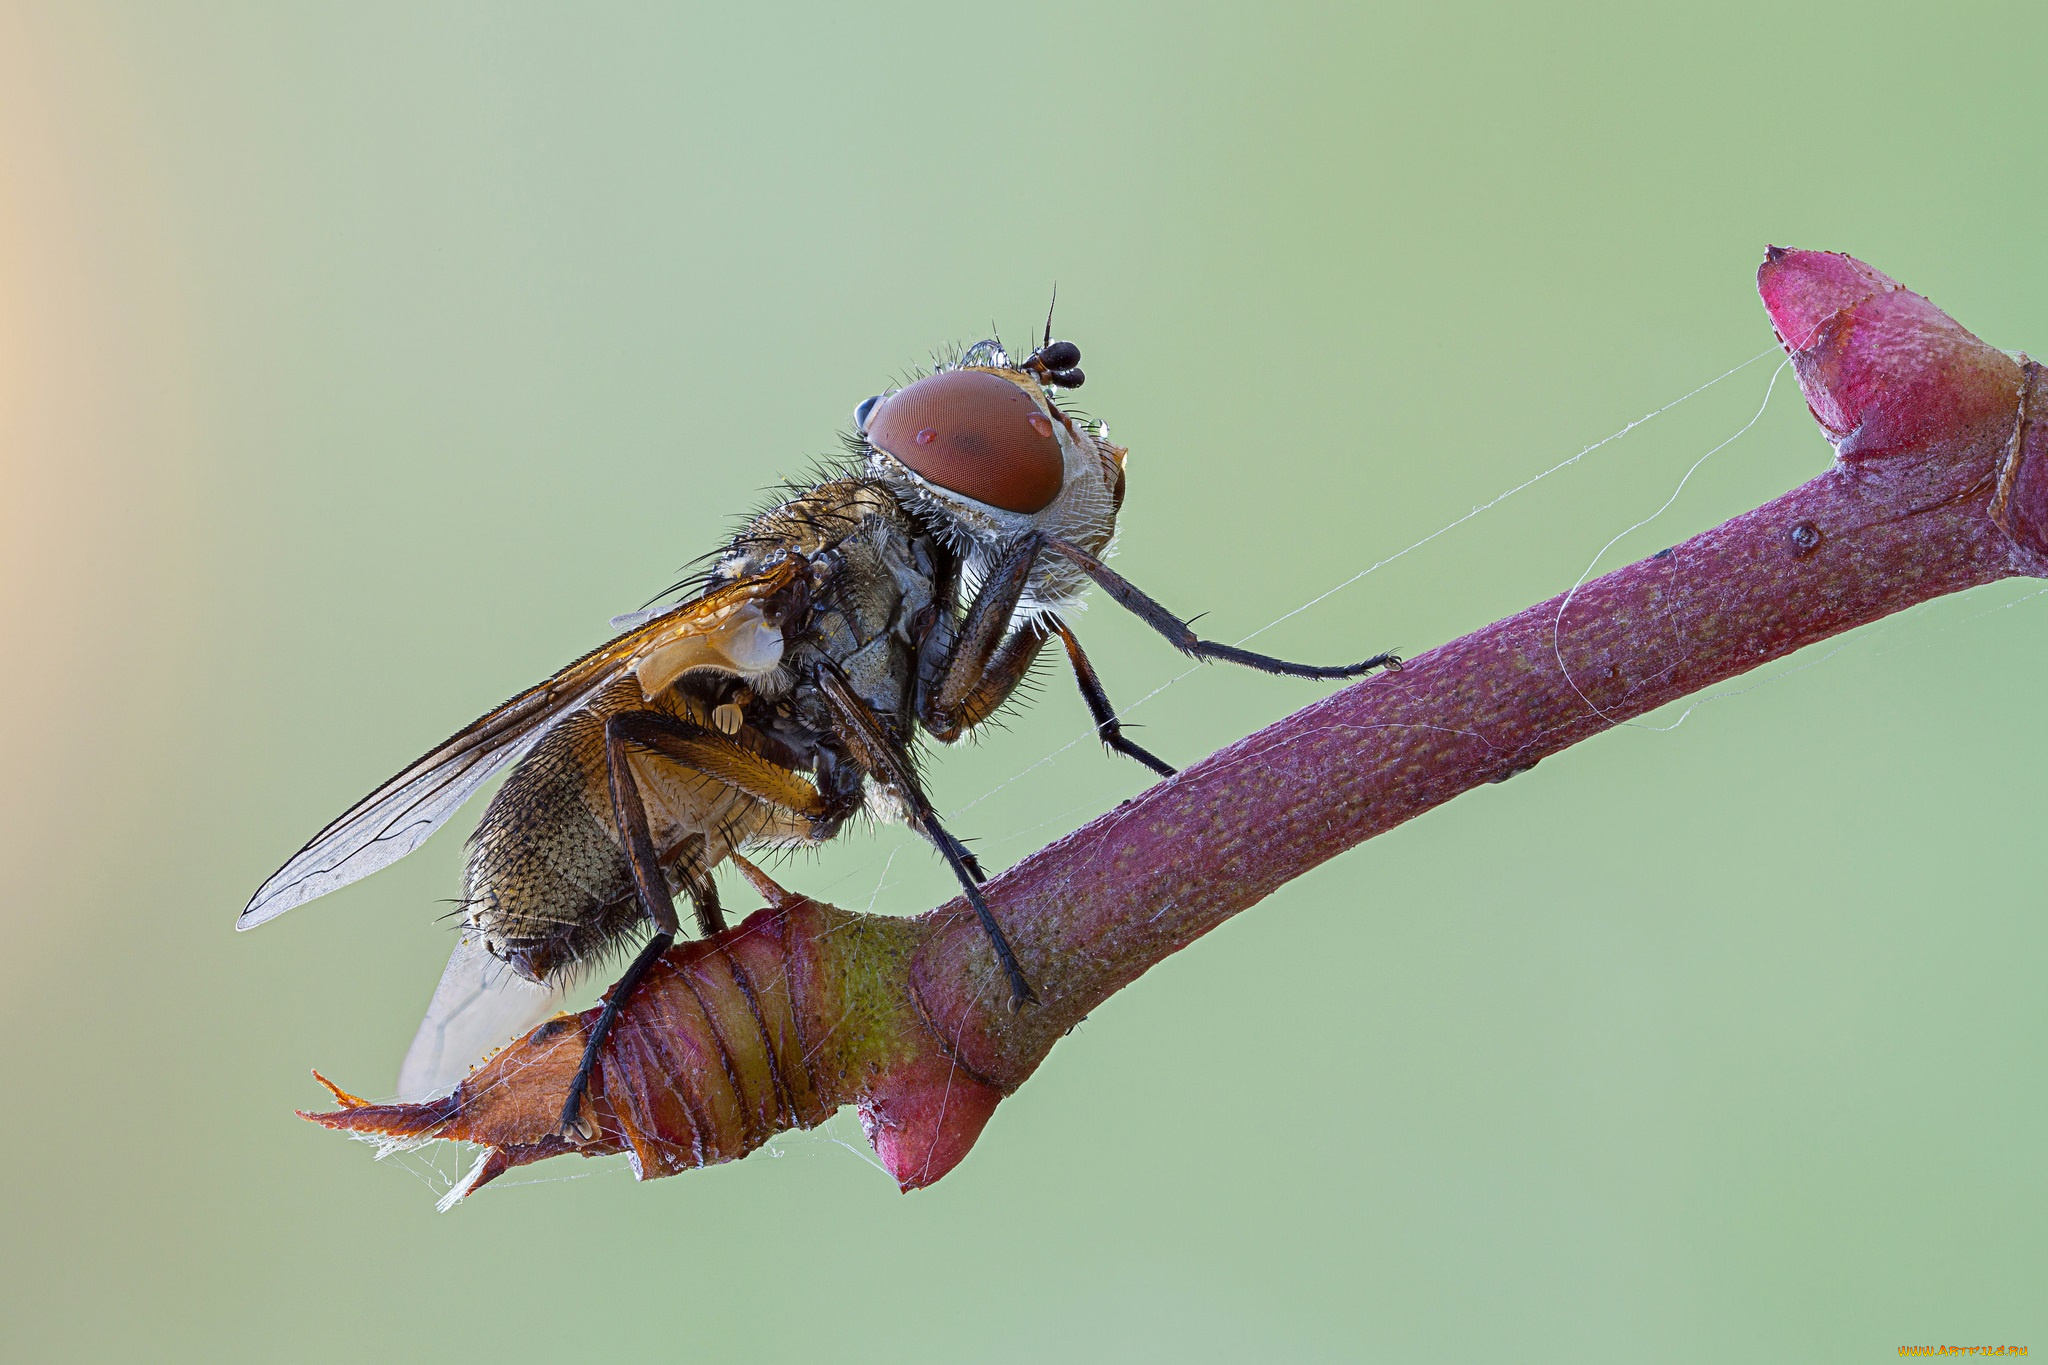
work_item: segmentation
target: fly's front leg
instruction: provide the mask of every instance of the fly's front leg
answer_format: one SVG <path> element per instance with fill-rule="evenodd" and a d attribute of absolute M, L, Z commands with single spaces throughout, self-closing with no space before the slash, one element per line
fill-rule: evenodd
<path fill-rule="evenodd" d="M 644 803 L 628 759 L 632 747 L 649 749 L 674 763 L 741 790 L 754 798 L 824 821 L 833 814 L 826 799 L 799 778 L 717 732 L 706 731 L 662 712 L 634 711 L 608 716 L 605 728 L 606 771 L 614 816 L 640 904 L 656 931 L 609 993 L 570 1085 L 561 1118 L 564 1133 L 590 1138 L 595 1132 L 582 1116 L 582 1102 L 601 1047 L 624 1005 L 655 962 L 672 945 L 680 927 L 676 909 L 651 834 Z M 688 882 L 700 930 L 708 936 L 725 928 L 714 885 L 708 875 Z"/>
<path fill-rule="evenodd" d="M 947 652 L 938 662 L 936 678 L 922 665 L 915 705 L 920 723 L 940 741 L 949 743 L 999 710 L 1015 692 L 1050 636 L 1046 627 L 1036 621 L 1013 631 L 1009 627 L 1040 546 L 1034 533 L 1010 548 L 980 588 L 958 632 L 950 637 Z M 954 841 L 952 850 L 977 883 L 988 878 L 974 855 Z"/>
<path fill-rule="evenodd" d="M 1113 751 L 1135 759 L 1162 776 L 1174 776 L 1175 769 L 1125 737 L 1104 688 L 1071 630 L 1051 612 L 1024 628 L 1005 634 L 1046 537 L 1033 532 L 1010 549 L 981 587 L 956 638 L 936 687 L 920 693 L 920 721 L 940 739 L 948 742 L 1001 707 L 1019 685 L 1052 632 L 1061 636 L 1074 676 L 1096 722 L 1099 737 Z"/>
<path fill-rule="evenodd" d="M 1400 657 L 1387 652 L 1354 664 L 1329 666 L 1299 664 L 1231 646 L 1200 639 L 1189 625 L 1090 553 L 1057 537 L 1045 536 L 1044 547 L 1063 556 L 1078 567 L 1118 603 L 1134 613 L 1190 657 L 1228 661 L 1279 675 L 1312 678 L 1349 678 L 1380 669 L 1399 671 Z"/>
<path fill-rule="evenodd" d="M 948 743 L 1001 707 L 1028 671 L 1048 636 L 1044 629 L 1010 630 L 1013 618 L 1042 544 L 1040 535 L 1031 533 L 1007 549 L 980 586 L 935 678 L 921 678 L 917 701 L 918 720 L 937 738 Z"/>
<path fill-rule="evenodd" d="M 937 848 L 953 870 L 1009 982 L 1013 1012 L 1037 1000 L 1004 933 L 982 895 L 964 848 L 939 823 L 935 812 L 917 780 L 910 756 L 873 709 L 857 694 L 843 674 L 831 662 L 820 659 L 814 677 L 833 721 L 833 729 L 858 764 L 876 781 L 901 801 L 915 825 Z"/>
<path fill-rule="evenodd" d="M 1047 615 L 1046 621 L 1062 641 L 1078 686 L 1096 722 L 1098 737 L 1111 750 L 1136 760 L 1163 777 L 1175 776 L 1175 769 L 1145 749 L 1124 737 L 1121 725 L 1104 687 L 1072 630 L 1057 616 Z"/>
<path fill-rule="evenodd" d="M 1029 672 L 1050 636 L 1047 626 L 1036 621 L 1012 631 L 978 675 L 974 675 L 960 700 L 946 715 L 920 715 L 920 720 L 936 738 L 947 743 L 991 716 L 1010 699 Z"/>

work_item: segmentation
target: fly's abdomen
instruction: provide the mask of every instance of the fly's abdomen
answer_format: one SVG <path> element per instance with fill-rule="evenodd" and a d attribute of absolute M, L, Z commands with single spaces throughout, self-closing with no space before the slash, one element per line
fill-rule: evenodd
<path fill-rule="evenodd" d="M 644 702 L 631 679 L 562 721 L 521 761 L 491 802 L 471 840 L 465 887 L 466 918 L 493 953 L 532 979 L 559 980 L 562 973 L 605 956 L 646 923 L 613 812 L 605 744 L 606 718 L 620 711 L 654 709 L 696 725 L 705 725 L 709 713 L 671 690 L 655 703 Z M 668 887 L 686 917 L 691 891 L 707 886 L 712 872 L 734 849 L 752 841 L 788 841 L 805 837 L 807 823 L 713 777 L 637 748 L 627 758 Z"/>
<path fill-rule="evenodd" d="M 598 957 L 629 932 L 640 915 L 629 868 L 611 818 L 603 764 L 603 720 L 587 711 L 567 717 L 518 765 L 491 802 L 471 840 L 465 879 L 465 915 L 492 953 L 534 980 L 553 979 L 563 970 Z"/>

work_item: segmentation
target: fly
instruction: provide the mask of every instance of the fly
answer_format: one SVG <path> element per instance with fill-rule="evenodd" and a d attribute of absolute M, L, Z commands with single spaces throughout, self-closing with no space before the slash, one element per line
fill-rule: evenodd
<path fill-rule="evenodd" d="M 564 1134 L 589 1135 L 581 1104 L 602 1042 L 625 1000 L 682 929 L 677 898 L 687 899 L 700 934 L 725 928 L 713 872 L 739 850 L 820 844 L 866 806 L 912 825 L 949 865 L 986 934 L 1017 1010 L 1037 998 L 978 886 L 986 876 L 973 855 L 939 822 L 914 761 L 922 735 L 950 744 L 1007 704 L 1041 652 L 1057 640 L 1106 747 L 1168 777 L 1175 769 L 1122 734 L 1114 707 L 1063 613 L 1092 582 L 1187 654 L 1302 678 L 1347 678 L 1400 664 L 1391 653 L 1332 668 L 1297 664 L 1199 638 L 1185 622 L 1104 564 L 1124 498 L 1126 450 L 1053 400 L 1085 382 L 1076 345 L 1050 338 L 1019 365 L 988 341 L 922 379 L 859 404 L 843 467 L 760 513 L 717 555 L 695 597 L 644 617 L 620 618 L 624 633 L 488 713 L 385 783 L 324 829 L 259 888 L 236 924 L 244 930 L 392 863 L 421 844 L 496 772 L 515 764 L 468 844 L 460 938 L 399 1074 L 401 1099 L 442 1095 L 493 1050 L 554 1014 L 580 969 L 652 932 L 609 994 L 562 1109 Z"/>

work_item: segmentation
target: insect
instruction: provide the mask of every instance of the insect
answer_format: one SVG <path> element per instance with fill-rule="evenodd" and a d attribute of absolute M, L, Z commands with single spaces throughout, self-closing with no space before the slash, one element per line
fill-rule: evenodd
<path fill-rule="evenodd" d="M 484 716 L 395 776 L 326 827 L 259 888 L 236 924 L 244 930 L 383 867 L 416 848 L 497 771 L 515 764 L 469 841 L 460 939 L 399 1073 L 402 1098 L 443 1094 L 486 1054 L 551 1015 L 578 971 L 652 932 L 610 992 L 563 1107 L 564 1134 L 589 1135 L 580 1107 L 603 1038 L 642 977 L 681 931 L 679 896 L 707 936 L 725 927 L 713 871 L 744 847 L 818 844 L 865 806 L 913 825 L 951 868 L 987 936 L 1017 1009 L 1036 995 L 979 889 L 983 869 L 935 813 L 914 761 L 920 734 L 951 743 L 1004 707 L 1041 653 L 1057 639 L 1106 746 L 1167 777 L 1175 770 L 1130 739 L 1063 612 L 1092 582 L 1187 654 L 1305 678 L 1345 678 L 1400 665 L 1390 653 L 1335 668 L 1301 665 L 1210 641 L 1103 563 L 1124 498 L 1126 450 L 1060 408 L 1053 395 L 1085 382 L 1074 343 L 1052 340 L 1049 322 L 1043 344 L 1020 364 L 987 341 L 923 378 L 859 404 L 845 462 L 756 516 L 714 559 L 695 597 L 648 613 L 615 638 Z"/>

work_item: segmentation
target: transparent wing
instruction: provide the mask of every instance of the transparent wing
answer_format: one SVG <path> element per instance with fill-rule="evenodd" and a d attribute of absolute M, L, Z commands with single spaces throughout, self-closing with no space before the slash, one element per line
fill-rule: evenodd
<path fill-rule="evenodd" d="M 634 629 L 675 608 L 673 604 L 649 606 L 613 616 L 609 620 L 610 629 L 620 631 Z"/>
<path fill-rule="evenodd" d="M 781 658 L 781 632 L 764 617 L 763 602 L 796 578 L 796 560 L 786 560 L 764 574 L 729 585 L 626 632 L 489 713 L 408 767 L 323 829 L 259 888 L 236 922 L 245 930 L 391 864 L 419 846 L 495 773 L 530 750 L 560 718 L 587 704 L 605 687 L 626 674 L 637 674 L 646 695 L 651 697 L 692 667 L 716 667 L 751 676 L 774 668 Z"/>
<path fill-rule="evenodd" d="M 472 934 L 465 933 L 451 956 L 399 1071 L 396 1099 L 405 1103 L 417 1103 L 449 1093 L 475 1066 L 500 1047 L 527 1032 L 560 1009 L 567 990 L 554 990 L 523 980 L 505 964 L 490 956 Z"/>

